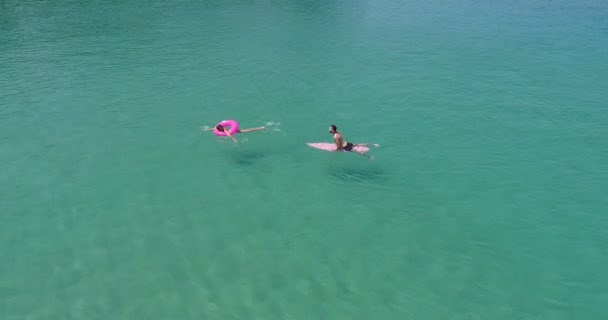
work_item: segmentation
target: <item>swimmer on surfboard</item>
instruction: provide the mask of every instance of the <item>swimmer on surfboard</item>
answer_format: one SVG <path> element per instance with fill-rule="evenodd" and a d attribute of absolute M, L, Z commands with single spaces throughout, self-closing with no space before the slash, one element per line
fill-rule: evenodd
<path fill-rule="evenodd" d="M 334 142 L 335 142 L 336 146 L 336 151 L 352 151 L 353 147 L 358 146 L 372 146 L 379 147 L 379 145 L 377 144 L 361 144 L 363 143 L 356 144 L 349 142 L 345 141 L 341 135 L 337 130 L 336 126 L 332 124 L 329 128 L 329 133 L 332 134 Z M 373 159 L 373 157 L 366 154 L 361 154 L 371 159 Z"/>
<path fill-rule="evenodd" d="M 212 131 L 215 129 L 220 132 L 223 132 L 235 142 L 237 142 L 237 141 L 228 131 L 225 127 L 220 124 L 213 128 L 203 129 L 201 130 L 205 131 Z M 246 129 L 242 129 L 244 130 L 239 129 L 236 133 L 244 133 L 262 130 L 266 129 L 267 128 L 263 126 L 261 127 Z"/>

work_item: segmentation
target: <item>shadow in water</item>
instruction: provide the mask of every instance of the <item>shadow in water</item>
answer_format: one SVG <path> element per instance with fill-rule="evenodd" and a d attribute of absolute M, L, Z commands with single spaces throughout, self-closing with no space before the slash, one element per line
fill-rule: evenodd
<path fill-rule="evenodd" d="M 385 171 L 380 168 L 366 168 L 344 167 L 340 167 L 332 166 L 327 168 L 330 175 L 340 180 L 350 182 L 373 182 L 375 183 L 384 181 L 386 178 Z"/>
<path fill-rule="evenodd" d="M 250 150 L 245 151 L 241 150 L 237 152 L 229 152 L 228 156 L 234 163 L 238 165 L 249 166 L 257 164 L 261 162 L 268 154 L 263 152 Z"/>

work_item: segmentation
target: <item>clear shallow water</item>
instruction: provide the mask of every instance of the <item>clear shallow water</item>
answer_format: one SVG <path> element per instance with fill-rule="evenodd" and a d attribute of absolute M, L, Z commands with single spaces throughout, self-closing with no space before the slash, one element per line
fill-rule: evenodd
<path fill-rule="evenodd" d="M 247 2 L 99 2 L 4 1 L 0 5 L 0 218 L 0 317 L 7 319 L 599 319 L 607 317 L 603 303 L 608 297 L 607 263 L 608 115 L 606 104 L 608 81 L 608 7 L 603 1 L 428 2 L 417 1 Z M 335 122 L 349 141 L 381 143 L 372 162 L 356 155 L 324 153 L 307 147 L 305 142 L 330 141 L 326 126 Z M 237 118 L 245 128 L 272 122 L 270 131 L 239 136 L 243 143 L 234 145 L 199 130 L 225 118 Z"/>

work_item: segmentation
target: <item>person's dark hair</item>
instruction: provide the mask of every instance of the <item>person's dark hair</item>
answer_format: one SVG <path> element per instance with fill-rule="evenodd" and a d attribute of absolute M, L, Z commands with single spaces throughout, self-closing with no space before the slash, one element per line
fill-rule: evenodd
<path fill-rule="evenodd" d="M 337 127 L 336 126 L 332 124 L 331 126 L 330 124 L 330 128 L 334 131 L 337 132 Z"/>
<path fill-rule="evenodd" d="M 223 131 L 223 126 L 220 124 L 219 123 L 216 127 L 217 130 L 219 131 Z"/>

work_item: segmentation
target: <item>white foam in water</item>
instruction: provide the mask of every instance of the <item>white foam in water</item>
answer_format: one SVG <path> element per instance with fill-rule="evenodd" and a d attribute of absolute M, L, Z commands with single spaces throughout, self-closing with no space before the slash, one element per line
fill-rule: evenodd
<path fill-rule="evenodd" d="M 280 127 L 281 123 L 279 122 L 267 122 L 265 125 L 266 128 L 271 131 L 277 132 L 281 132 L 281 128 Z"/>

